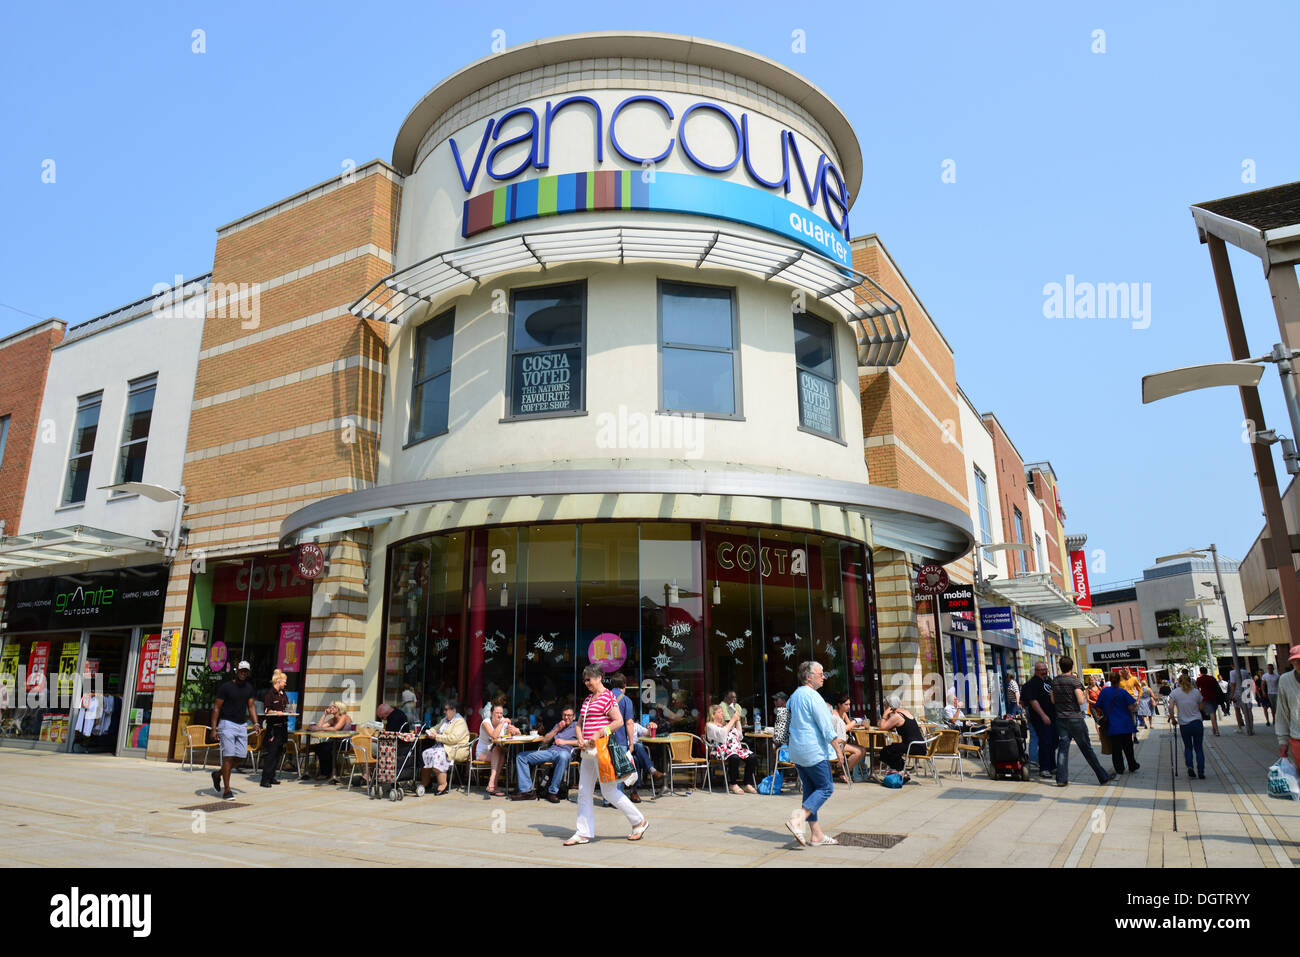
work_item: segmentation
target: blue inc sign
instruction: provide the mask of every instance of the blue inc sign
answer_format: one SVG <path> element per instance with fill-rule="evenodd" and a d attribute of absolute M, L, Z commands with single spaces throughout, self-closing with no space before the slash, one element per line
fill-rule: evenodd
<path fill-rule="evenodd" d="M 781 190 L 786 196 L 794 190 L 796 178 L 809 207 L 822 209 L 829 224 L 847 241 L 850 198 L 842 174 L 823 152 L 811 174 L 800 153 L 793 132 L 781 128 L 774 143 L 782 165 L 780 174 L 770 179 L 760 173 L 753 162 L 754 146 L 749 114 L 743 112 L 738 119 L 720 104 L 702 100 L 683 110 L 679 120 L 671 106 L 662 98 L 647 94 L 634 94 L 623 99 L 610 113 L 607 130 L 600 104 L 590 96 L 574 95 L 546 105 L 542 113 L 527 107 L 513 107 L 497 118 L 489 118 L 476 146 L 463 151 L 454 137 L 448 140 L 460 180 L 466 192 L 472 192 L 481 170 L 491 179 L 505 183 L 530 170 L 541 171 L 549 169 L 554 119 L 565 109 L 577 106 L 589 107 L 593 115 L 593 152 L 597 167 L 603 162 L 605 139 L 622 160 L 649 171 L 679 150 L 690 164 L 707 173 L 725 173 L 743 164 L 746 176 L 755 186 Z M 618 121 L 625 108 L 635 103 L 651 104 L 664 114 L 666 139 L 661 150 L 653 156 L 639 155 L 623 147 L 618 138 Z M 687 125 L 693 116 L 706 112 L 720 117 L 731 127 L 735 140 L 735 152 L 716 163 L 707 162 L 690 144 Z M 501 154 L 523 145 L 527 150 L 507 168 Z M 503 138 L 503 133 L 511 123 L 515 129 Z M 812 222 L 807 229 L 823 228 Z"/>

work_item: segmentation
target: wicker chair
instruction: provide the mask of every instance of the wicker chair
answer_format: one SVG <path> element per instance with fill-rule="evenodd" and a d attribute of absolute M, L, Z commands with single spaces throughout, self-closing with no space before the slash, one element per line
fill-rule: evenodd
<path fill-rule="evenodd" d="M 940 739 L 940 733 L 927 735 L 923 740 L 911 742 L 907 747 L 906 760 L 912 763 L 914 769 L 921 762 L 927 762 L 930 766 L 931 772 L 936 782 L 939 783 L 939 775 L 934 760 L 936 746 Z"/>
<path fill-rule="evenodd" d="M 694 775 L 702 771 L 711 794 L 711 776 L 709 772 L 709 761 L 707 747 L 701 738 L 689 732 L 675 732 L 671 735 L 672 769 L 674 774 L 680 771 L 686 771 L 692 774 L 693 784 L 695 780 Z M 704 757 L 697 757 L 694 753 L 694 746 L 697 741 L 700 745 Z"/>

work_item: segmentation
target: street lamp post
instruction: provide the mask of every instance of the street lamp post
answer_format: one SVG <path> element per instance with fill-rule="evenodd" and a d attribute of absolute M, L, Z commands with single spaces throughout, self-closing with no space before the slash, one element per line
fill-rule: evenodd
<path fill-rule="evenodd" d="M 1156 559 L 1157 564 L 1167 561 L 1183 558 L 1205 558 L 1207 551 L 1212 558 L 1216 576 L 1217 585 L 1215 589 L 1216 595 L 1221 601 L 1233 662 L 1234 678 L 1240 671 L 1240 660 L 1235 639 L 1235 627 L 1232 622 L 1227 599 L 1226 591 L 1223 587 L 1223 582 L 1215 544 L 1211 543 L 1207 549 L 1189 551 L 1161 557 Z"/>

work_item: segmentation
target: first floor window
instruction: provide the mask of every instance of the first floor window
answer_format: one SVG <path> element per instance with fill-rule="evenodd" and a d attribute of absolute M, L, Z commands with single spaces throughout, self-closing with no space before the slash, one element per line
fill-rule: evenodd
<path fill-rule="evenodd" d="M 796 314 L 794 318 L 795 352 L 800 424 L 804 428 L 832 438 L 839 439 L 838 404 L 836 392 L 837 376 L 834 345 L 834 326 L 829 322 L 807 314 Z"/>
<path fill-rule="evenodd" d="M 449 311 L 425 323 L 416 330 L 412 394 L 412 408 L 409 441 L 413 443 L 448 431 L 450 387 L 450 377 L 454 328 L 454 309 Z"/>
<path fill-rule="evenodd" d="M 0 416 L 0 466 L 3 466 L 5 449 L 10 419 L 10 415 Z"/>
<path fill-rule="evenodd" d="M 79 398 L 62 500 L 62 505 L 78 504 L 85 501 L 87 491 L 101 405 L 102 391 Z"/>
<path fill-rule="evenodd" d="M 585 408 L 585 333 L 586 282 L 582 282 L 512 290 L 510 316 L 510 358 L 508 409 L 511 417 L 582 412 Z"/>
<path fill-rule="evenodd" d="M 157 373 L 129 383 L 127 405 L 119 456 L 116 483 L 143 481 L 143 472 L 156 390 Z"/>
<path fill-rule="evenodd" d="M 661 412 L 683 412 L 735 417 L 740 415 L 739 356 L 734 292 L 731 288 L 659 281 L 661 368 Z"/>

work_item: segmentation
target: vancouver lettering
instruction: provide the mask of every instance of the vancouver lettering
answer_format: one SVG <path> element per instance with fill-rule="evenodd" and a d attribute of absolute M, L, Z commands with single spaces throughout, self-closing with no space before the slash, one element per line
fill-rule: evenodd
<path fill-rule="evenodd" d="M 754 164 L 755 138 L 751 133 L 749 113 L 738 118 L 720 104 L 700 100 L 683 111 L 679 120 L 671 106 L 660 97 L 638 93 L 623 99 L 609 114 L 607 130 L 600 104 L 590 96 L 577 95 L 546 103 L 541 115 L 529 107 L 515 107 L 496 118 L 489 118 L 476 146 L 464 151 L 454 138 L 448 138 L 452 155 L 465 192 L 472 192 L 481 169 L 493 180 L 507 181 L 530 169 L 541 171 L 549 168 L 554 120 L 564 109 L 586 108 L 593 118 L 593 148 L 596 165 L 603 163 L 606 134 L 610 148 L 622 159 L 640 168 L 664 162 L 678 147 L 692 166 L 707 172 L 724 173 L 742 164 L 747 177 L 756 185 L 792 193 L 796 180 L 810 208 L 820 205 L 831 224 L 847 238 L 850 198 L 842 174 L 823 152 L 811 172 L 800 153 L 794 133 L 784 128 L 767 144 L 780 159 L 781 173 L 771 180 L 760 173 Z M 651 103 L 663 113 L 666 134 L 662 151 L 652 156 L 640 156 L 623 147 L 618 138 L 618 119 L 625 108 L 634 103 Z M 731 127 L 735 142 L 734 152 L 712 164 L 691 147 L 689 120 L 700 112 L 718 116 Z M 831 237 L 814 235 L 826 229 L 809 221 L 798 223 L 792 215 L 791 225 L 819 243 L 831 244 Z M 513 166 L 503 169 L 502 153 L 522 144 L 528 149 Z M 503 137 L 507 124 L 513 123 L 514 131 Z"/>

